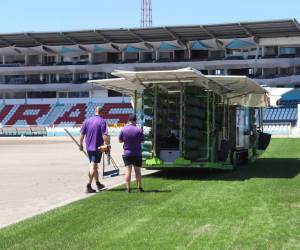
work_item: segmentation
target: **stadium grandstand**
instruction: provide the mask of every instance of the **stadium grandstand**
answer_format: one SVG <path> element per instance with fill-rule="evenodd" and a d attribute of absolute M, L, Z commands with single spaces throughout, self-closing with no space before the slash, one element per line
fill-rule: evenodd
<path fill-rule="evenodd" d="M 62 127 L 78 128 L 86 118 L 92 115 L 96 105 L 104 106 L 106 118 L 112 129 L 125 123 L 129 114 L 133 111 L 129 97 L 114 91 L 108 91 L 87 81 L 95 79 L 105 79 L 113 77 L 110 73 L 116 70 L 150 70 L 173 69 L 192 67 L 207 75 L 246 75 L 269 89 L 272 107 L 264 111 L 265 129 L 274 134 L 298 133 L 298 112 L 300 100 L 300 34 L 300 26 L 296 19 L 280 20 L 203 25 L 154 27 L 123 29 L 101 29 L 59 32 L 0 34 L 0 135 L 31 135 L 62 134 Z"/>

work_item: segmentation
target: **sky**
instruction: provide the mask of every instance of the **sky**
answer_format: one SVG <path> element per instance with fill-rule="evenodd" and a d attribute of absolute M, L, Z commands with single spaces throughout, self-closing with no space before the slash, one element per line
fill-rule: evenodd
<path fill-rule="evenodd" d="M 140 27 L 140 16 L 141 0 L 0 0 L 0 33 L 30 32 L 51 31 L 64 31 L 88 29 L 115 28 L 131 28 Z M 152 0 L 153 16 L 153 26 L 204 24 L 212 24 L 249 21 L 283 19 L 296 18 L 300 23 L 300 0 L 237 0 L 186 0 L 182 1 L 178 0 Z"/>

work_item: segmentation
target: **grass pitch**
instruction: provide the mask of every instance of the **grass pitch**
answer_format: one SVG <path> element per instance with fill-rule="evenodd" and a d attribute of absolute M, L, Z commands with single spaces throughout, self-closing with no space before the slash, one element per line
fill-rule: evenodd
<path fill-rule="evenodd" d="M 163 172 L 144 178 L 144 186 L 147 192 L 126 194 L 122 188 L 107 191 L 36 217 L 0 230 L 0 249 L 7 249 L 300 249 L 300 139 L 273 139 L 267 152 L 255 163 L 230 172 L 222 171 L 203 170 L 183 172 L 179 171 L 171 171 Z"/>

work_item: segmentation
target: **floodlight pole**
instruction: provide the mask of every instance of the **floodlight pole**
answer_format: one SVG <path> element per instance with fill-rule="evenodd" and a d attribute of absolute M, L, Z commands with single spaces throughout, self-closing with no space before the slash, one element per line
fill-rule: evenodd
<path fill-rule="evenodd" d="M 141 0 L 141 27 L 148 27 L 152 26 L 152 5 L 151 0 Z"/>

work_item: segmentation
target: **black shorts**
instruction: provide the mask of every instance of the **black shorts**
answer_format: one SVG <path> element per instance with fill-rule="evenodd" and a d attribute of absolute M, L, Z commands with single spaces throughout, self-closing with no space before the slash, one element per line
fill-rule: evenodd
<path fill-rule="evenodd" d="M 126 166 L 132 165 L 137 167 L 141 167 L 142 165 L 142 157 L 140 156 L 124 156 L 123 154 L 123 159 L 125 167 Z"/>
<path fill-rule="evenodd" d="M 92 162 L 96 163 L 100 163 L 102 156 L 102 152 L 98 151 L 87 151 L 90 163 Z"/>

